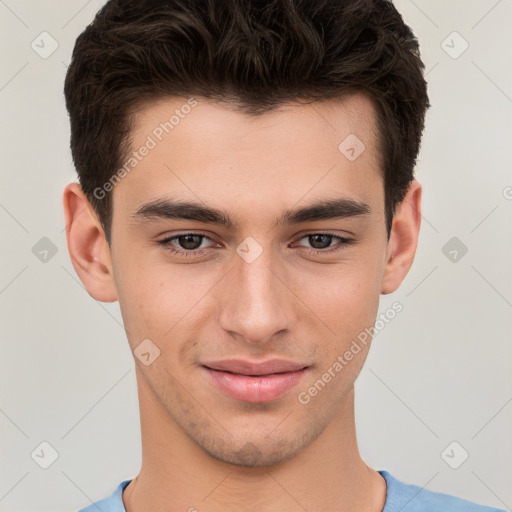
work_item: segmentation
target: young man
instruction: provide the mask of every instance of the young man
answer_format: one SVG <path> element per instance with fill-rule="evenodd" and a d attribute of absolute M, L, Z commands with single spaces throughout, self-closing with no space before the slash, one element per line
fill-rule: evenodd
<path fill-rule="evenodd" d="M 162 512 L 190 511 L 431 512 L 496 510 L 398 481 L 387 471 L 368 468 L 358 451 L 354 419 L 354 384 L 368 353 L 381 295 L 396 291 L 412 264 L 419 234 L 421 188 L 413 173 L 429 103 L 417 41 L 391 2 L 350 0 L 229 0 L 109 1 L 77 40 L 64 87 L 71 123 L 71 148 L 81 184 L 71 183 L 64 192 L 67 243 L 74 268 L 92 297 L 103 302 L 119 301 L 136 368 L 141 418 L 143 461 L 138 477 L 121 482 L 111 496 L 82 510 Z"/>

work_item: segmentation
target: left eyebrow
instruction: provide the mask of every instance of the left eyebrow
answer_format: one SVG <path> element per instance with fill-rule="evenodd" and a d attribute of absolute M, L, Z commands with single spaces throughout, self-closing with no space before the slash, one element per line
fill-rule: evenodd
<path fill-rule="evenodd" d="M 163 198 L 152 201 L 142 205 L 132 216 L 136 221 L 166 219 L 181 219 L 221 225 L 231 229 L 238 227 L 239 223 L 230 217 L 227 212 L 200 203 Z M 300 208 L 285 211 L 276 221 L 278 225 L 291 225 L 308 222 L 331 219 L 339 219 L 370 214 L 371 210 L 370 205 L 357 200 L 346 198 L 338 198 L 340 199 L 322 200 Z"/>
<path fill-rule="evenodd" d="M 371 209 L 369 205 L 361 201 L 345 198 L 339 198 L 341 199 L 325 200 L 298 209 L 285 211 L 277 220 L 277 224 L 282 225 L 290 225 L 321 220 L 335 219 L 339 219 L 362 215 L 366 215 L 371 213 Z"/>

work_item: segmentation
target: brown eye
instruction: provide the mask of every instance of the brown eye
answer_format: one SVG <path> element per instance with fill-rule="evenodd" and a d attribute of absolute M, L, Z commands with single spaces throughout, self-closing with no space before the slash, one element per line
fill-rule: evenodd
<path fill-rule="evenodd" d="M 162 240 L 157 242 L 158 244 L 163 246 L 167 250 L 179 256 L 199 256 L 207 252 L 210 247 L 201 247 L 203 241 L 209 241 L 214 242 L 211 238 L 205 235 L 196 233 L 182 233 Z"/>
<path fill-rule="evenodd" d="M 187 234 L 179 236 L 175 239 L 178 243 L 181 248 L 189 250 L 193 250 L 198 249 L 201 245 L 202 240 L 204 237 L 200 235 Z"/>
<path fill-rule="evenodd" d="M 329 247 L 333 239 L 333 236 L 321 234 L 314 234 L 307 237 L 309 242 L 313 248 L 318 249 L 325 249 Z"/>
<path fill-rule="evenodd" d="M 310 245 L 310 247 L 298 244 L 303 247 L 308 251 L 318 254 L 327 253 L 342 249 L 347 246 L 354 243 L 355 240 L 342 237 L 333 234 L 325 233 L 313 233 L 303 237 L 299 240 L 307 240 Z M 337 244 L 332 245 L 333 240 L 338 240 Z"/>

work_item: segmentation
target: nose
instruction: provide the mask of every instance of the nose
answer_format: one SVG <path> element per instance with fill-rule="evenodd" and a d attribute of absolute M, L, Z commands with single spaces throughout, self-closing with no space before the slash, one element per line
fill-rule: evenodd
<path fill-rule="evenodd" d="M 296 320 L 296 314 L 293 307 L 293 293 L 285 286 L 286 279 L 271 260 L 271 250 L 265 250 L 256 260 L 249 263 L 237 255 L 234 263 L 235 267 L 229 273 L 223 288 L 220 307 L 219 322 L 222 328 L 232 336 L 238 337 L 253 345 L 263 345 L 277 335 L 291 329 Z"/>

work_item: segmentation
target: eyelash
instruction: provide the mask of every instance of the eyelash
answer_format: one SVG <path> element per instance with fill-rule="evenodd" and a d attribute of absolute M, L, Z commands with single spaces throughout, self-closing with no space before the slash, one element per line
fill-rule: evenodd
<path fill-rule="evenodd" d="M 174 248 L 170 243 L 172 241 L 188 235 L 199 236 L 206 240 L 214 241 L 206 235 L 199 233 L 182 233 L 162 240 L 157 242 L 158 244 L 163 246 L 167 250 L 174 254 L 186 257 L 201 256 L 209 249 L 179 250 Z M 339 243 L 332 248 L 320 249 L 305 248 L 307 253 L 313 254 L 315 255 L 328 254 L 341 250 L 354 243 L 355 239 L 348 239 L 332 233 L 324 232 L 313 232 L 305 235 L 298 239 L 300 240 L 316 235 L 327 236 L 337 239 Z"/>

